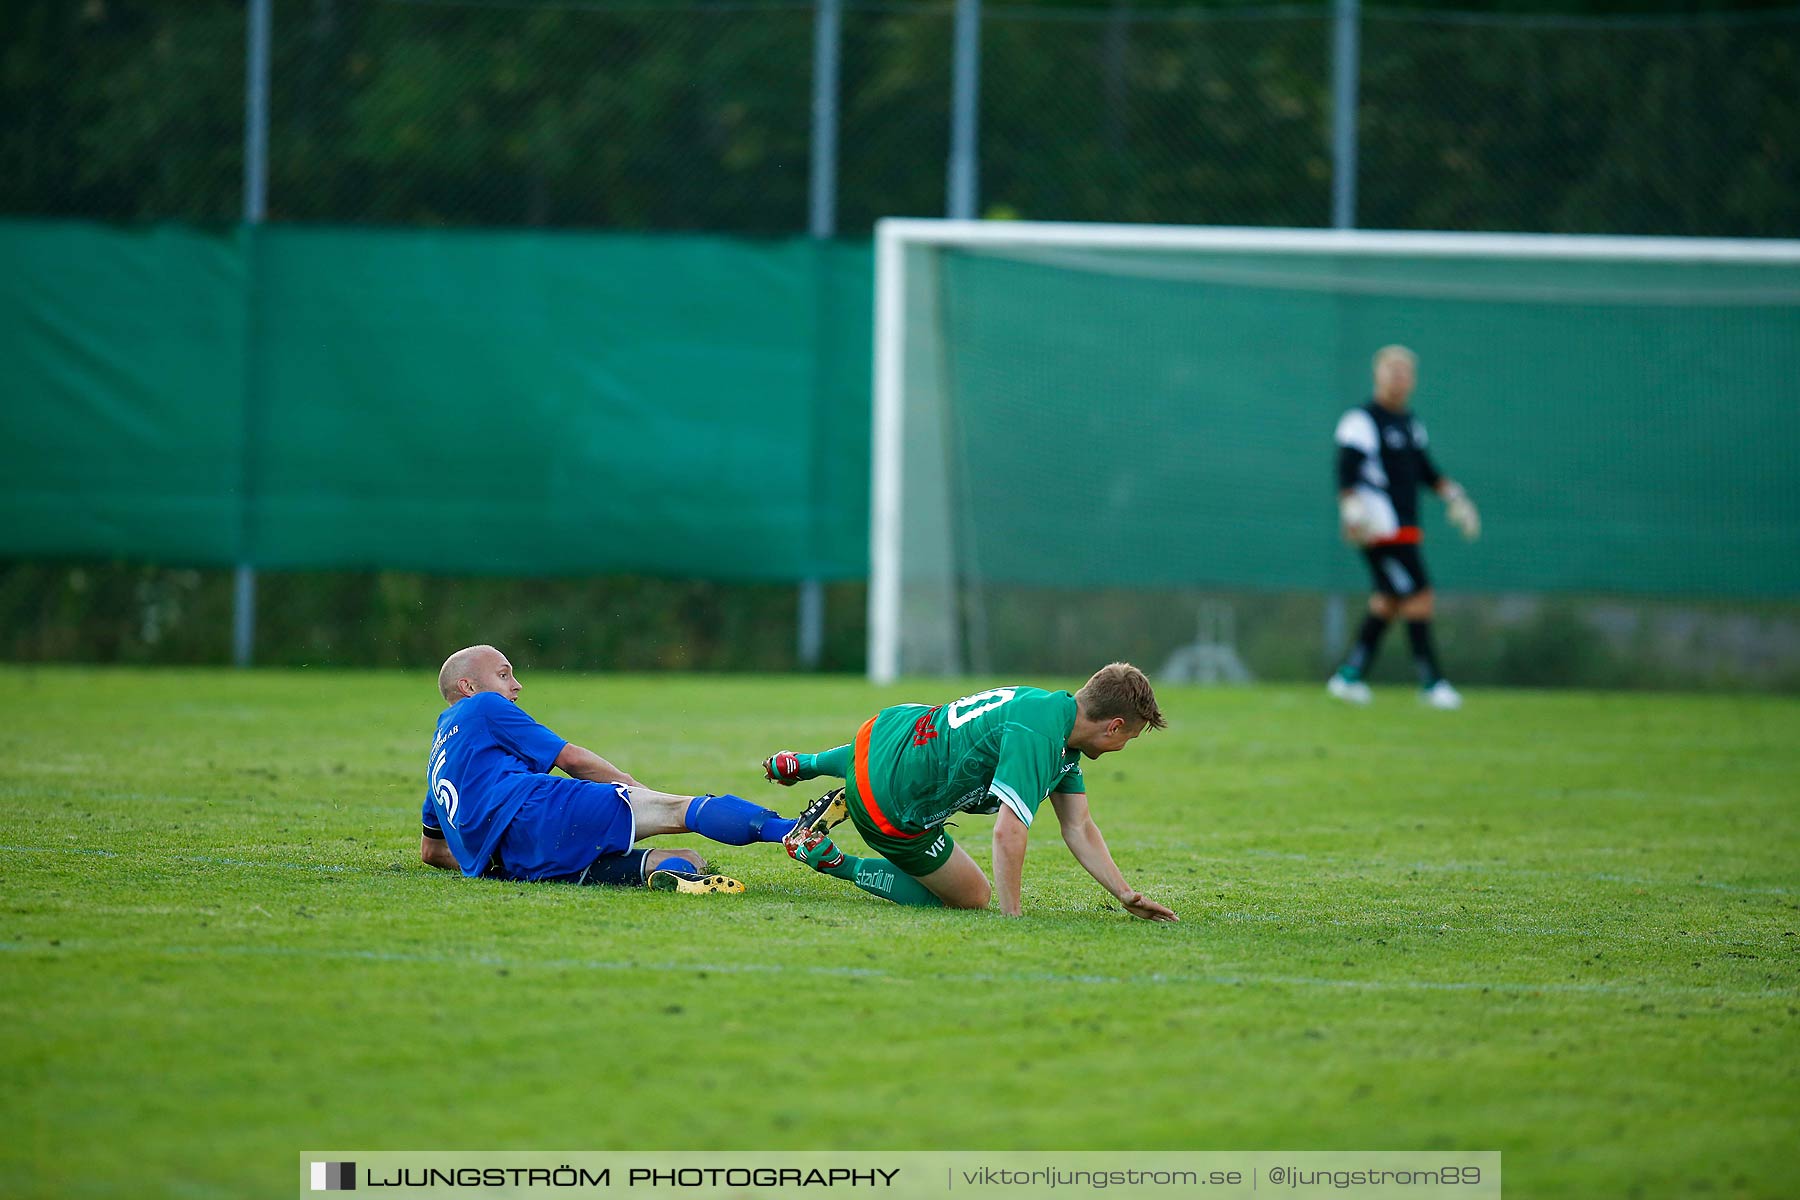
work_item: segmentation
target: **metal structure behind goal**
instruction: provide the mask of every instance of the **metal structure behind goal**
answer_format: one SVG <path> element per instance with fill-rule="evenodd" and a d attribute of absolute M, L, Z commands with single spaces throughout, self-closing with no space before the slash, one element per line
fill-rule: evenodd
<path fill-rule="evenodd" d="M 1235 617 L 1233 607 L 1227 602 L 1215 599 L 1200 601 L 1197 611 L 1198 632 L 1195 642 L 1176 649 L 1164 663 L 1158 682 L 1213 684 L 1242 684 L 1252 682 L 1254 677 L 1240 657 L 1235 644 Z"/>

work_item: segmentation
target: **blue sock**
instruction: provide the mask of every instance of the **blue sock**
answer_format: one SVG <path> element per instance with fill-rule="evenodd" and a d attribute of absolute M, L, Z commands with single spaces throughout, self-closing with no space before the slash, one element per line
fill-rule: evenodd
<path fill-rule="evenodd" d="M 696 796 L 689 804 L 684 818 L 688 829 L 712 840 L 731 845 L 746 845 L 761 841 L 780 842 L 795 826 L 795 821 L 781 817 L 773 811 L 733 794 Z"/>

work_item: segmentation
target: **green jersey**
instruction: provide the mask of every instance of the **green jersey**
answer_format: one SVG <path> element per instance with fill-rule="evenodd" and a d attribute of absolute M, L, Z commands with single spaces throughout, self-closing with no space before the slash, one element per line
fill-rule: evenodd
<path fill-rule="evenodd" d="M 993 688 L 940 706 L 902 705 L 882 710 L 858 736 L 854 784 L 880 826 L 890 825 L 901 832 L 937 828 L 957 812 L 993 813 L 1003 804 L 1029 827 L 1041 802 L 1052 792 L 1085 793 L 1079 752 L 1065 747 L 1078 712 L 1073 695 L 1023 686 Z"/>

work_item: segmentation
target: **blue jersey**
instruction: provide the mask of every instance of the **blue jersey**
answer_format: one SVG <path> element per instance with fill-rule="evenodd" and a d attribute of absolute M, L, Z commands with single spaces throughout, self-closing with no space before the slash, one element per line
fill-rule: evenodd
<path fill-rule="evenodd" d="M 483 874 L 512 818 L 529 798 L 548 792 L 560 781 L 548 774 L 567 742 L 498 693 L 483 692 L 456 702 L 439 716 L 428 762 L 428 786 L 421 817 L 426 826 L 439 828 L 464 874 L 473 877 Z"/>

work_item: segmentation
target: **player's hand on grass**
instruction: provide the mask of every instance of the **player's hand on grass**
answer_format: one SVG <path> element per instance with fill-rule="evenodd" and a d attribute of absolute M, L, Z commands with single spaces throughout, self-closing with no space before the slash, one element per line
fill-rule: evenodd
<path fill-rule="evenodd" d="M 1171 909 L 1136 892 L 1132 892 L 1118 899 L 1126 911 L 1139 918 L 1148 920 L 1169 922 L 1178 921 L 1179 917 Z"/>

